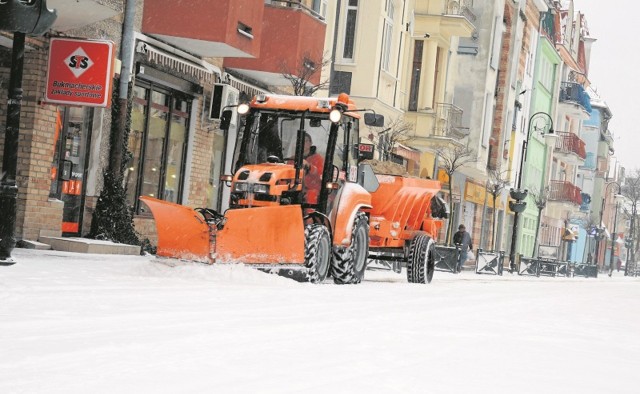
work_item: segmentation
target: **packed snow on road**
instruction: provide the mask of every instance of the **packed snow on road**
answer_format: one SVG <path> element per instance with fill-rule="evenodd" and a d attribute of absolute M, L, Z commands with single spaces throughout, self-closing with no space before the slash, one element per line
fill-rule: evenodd
<path fill-rule="evenodd" d="M 241 265 L 215 266 L 138 256 L 91 255 L 15 249 L 16 265 L 0 268 L 0 393 L 196 392 L 243 393 L 637 393 L 640 364 L 640 279 L 625 277 L 617 271 L 612 278 L 602 275 L 596 279 L 522 277 L 506 273 L 501 277 L 464 272 L 458 275 L 437 272 L 431 285 L 407 284 L 405 275 L 368 270 L 361 285 L 307 284 L 259 272 Z"/>

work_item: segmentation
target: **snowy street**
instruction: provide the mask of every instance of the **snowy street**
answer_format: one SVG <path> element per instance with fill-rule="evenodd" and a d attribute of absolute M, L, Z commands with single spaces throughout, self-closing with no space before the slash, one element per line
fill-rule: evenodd
<path fill-rule="evenodd" d="M 437 272 L 431 285 L 407 284 L 405 275 L 368 271 L 361 286 L 314 285 L 269 275 L 241 266 L 210 266 L 199 264 L 166 265 L 151 257 L 96 255 L 17 249 L 13 253 L 19 264 L 0 268 L 0 393 L 190 393 L 194 392 L 249 393 L 638 393 L 640 365 L 640 280 L 615 273 L 613 279 L 601 274 L 597 279 L 520 277 L 506 273 L 503 278 L 466 272 L 459 275 Z"/>

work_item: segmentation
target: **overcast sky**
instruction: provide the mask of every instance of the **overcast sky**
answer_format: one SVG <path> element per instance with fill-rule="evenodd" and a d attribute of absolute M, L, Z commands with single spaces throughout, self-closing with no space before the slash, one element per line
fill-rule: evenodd
<path fill-rule="evenodd" d="M 614 145 L 616 156 L 627 170 L 640 169 L 640 138 L 638 134 L 640 111 L 640 77 L 639 73 L 640 57 L 640 46 L 638 36 L 638 22 L 637 17 L 640 6 L 638 0 L 574 0 L 575 9 L 584 13 L 589 27 L 591 37 L 597 39 L 592 48 L 589 76 L 592 85 L 609 106 L 613 114 L 609 127 L 614 136 Z"/>

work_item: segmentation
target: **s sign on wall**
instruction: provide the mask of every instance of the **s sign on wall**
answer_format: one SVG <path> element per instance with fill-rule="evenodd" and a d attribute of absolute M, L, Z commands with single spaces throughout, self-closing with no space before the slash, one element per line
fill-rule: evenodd
<path fill-rule="evenodd" d="M 114 69 L 114 43 L 110 41 L 69 39 L 63 38 L 52 38 L 50 44 L 45 102 L 83 106 L 109 107 L 111 103 L 111 97 Z"/>

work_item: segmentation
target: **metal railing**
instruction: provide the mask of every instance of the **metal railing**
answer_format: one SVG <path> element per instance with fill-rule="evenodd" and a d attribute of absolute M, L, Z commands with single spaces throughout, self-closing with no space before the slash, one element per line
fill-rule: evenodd
<path fill-rule="evenodd" d="M 552 201 L 567 202 L 572 203 L 578 205 L 582 205 L 581 189 L 569 182 L 563 181 L 551 181 L 550 184 L 549 200 Z"/>
<path fill-rule="evenodd" d="M 472 22 L 476 22 L 476 16 L 473 10 L 473 0 L 451 0 L 447 2 L 447 7 L 445 15 L 457 15 L 464 16 L 468 21 Z"/>
<path fill-rule="evenodd" d="M 598 272 L 598 267 L 594 264 L 585 264 L 572 262 L 562 261 L 556 259 L 552 259 L 527 257 L 520 255 L 520 257 L 517 271 L 520 276 L 534 276 L 538 277 L 542 276 L 555 277 L 574 277 L 597 278 Z"/>
<path fill-rule="evenodd" d="M 583 107 L 586 112 L 591 112 L 592 108 L 590 102 L 590 98 L 581 84 L 573 82 L 562 82 L 560 89 L 560 96 L 559 98 L 561 102 L 568 102 L 577 104 Z"/>
<path fill-rule="evenodd" d="M 265 0 L 265 4 L 282 8 L 288 8 L 299 9 L 311 16 L 322 21 L 325 21 L 325 17 L 324 17 L 314 10 L 310 8 L 301 2 L 301 0 Z"/>
<path fill-rule="evenodd" d="M 556 139 L 555 148 L 556 151 L 568 154 L 573 153 L 582 159 L 586 159 L 586 153 L 585 142 L 580 139 L 576 134 L 569 132 L 559 132 L 555 133 L 561 138 Z"/>
<path fill-rule="evenodd" d="M 435 270 L 455 273 L 457 270 L 458 256 L 459 258 L 460 250 L 458 246 L 457 246 L 435 245 Z"/>
<path fill-rule="evenodd" d="M 547 37 L 551 42 L 555 44 L 557 40 L 556 41 L 555 18 L 555 13 L 550 8 L 547 12 L 542 14 L 541 22 L 541 33 Z"/>
<path fill-rule="evenodd" d="M 504 267 L 505 253 L 504 251 L 485 251 L 479 248 L 478 248 L 476 252 L 476 265 L 475 270 L 476 274 L 488 274 L 497 275 L 501 276 L 503 272 Z"/>
<path fill-rule="evenodd" d="M 436 103 L 436 118 L 434 124 L 433 134 L 436 136 L 443 136 L 455 138 L 463 138 L 469 136 L 469 128 L 462 127 L 462 120 L 463 110 L 455 105 L 446 103 Z"/>

